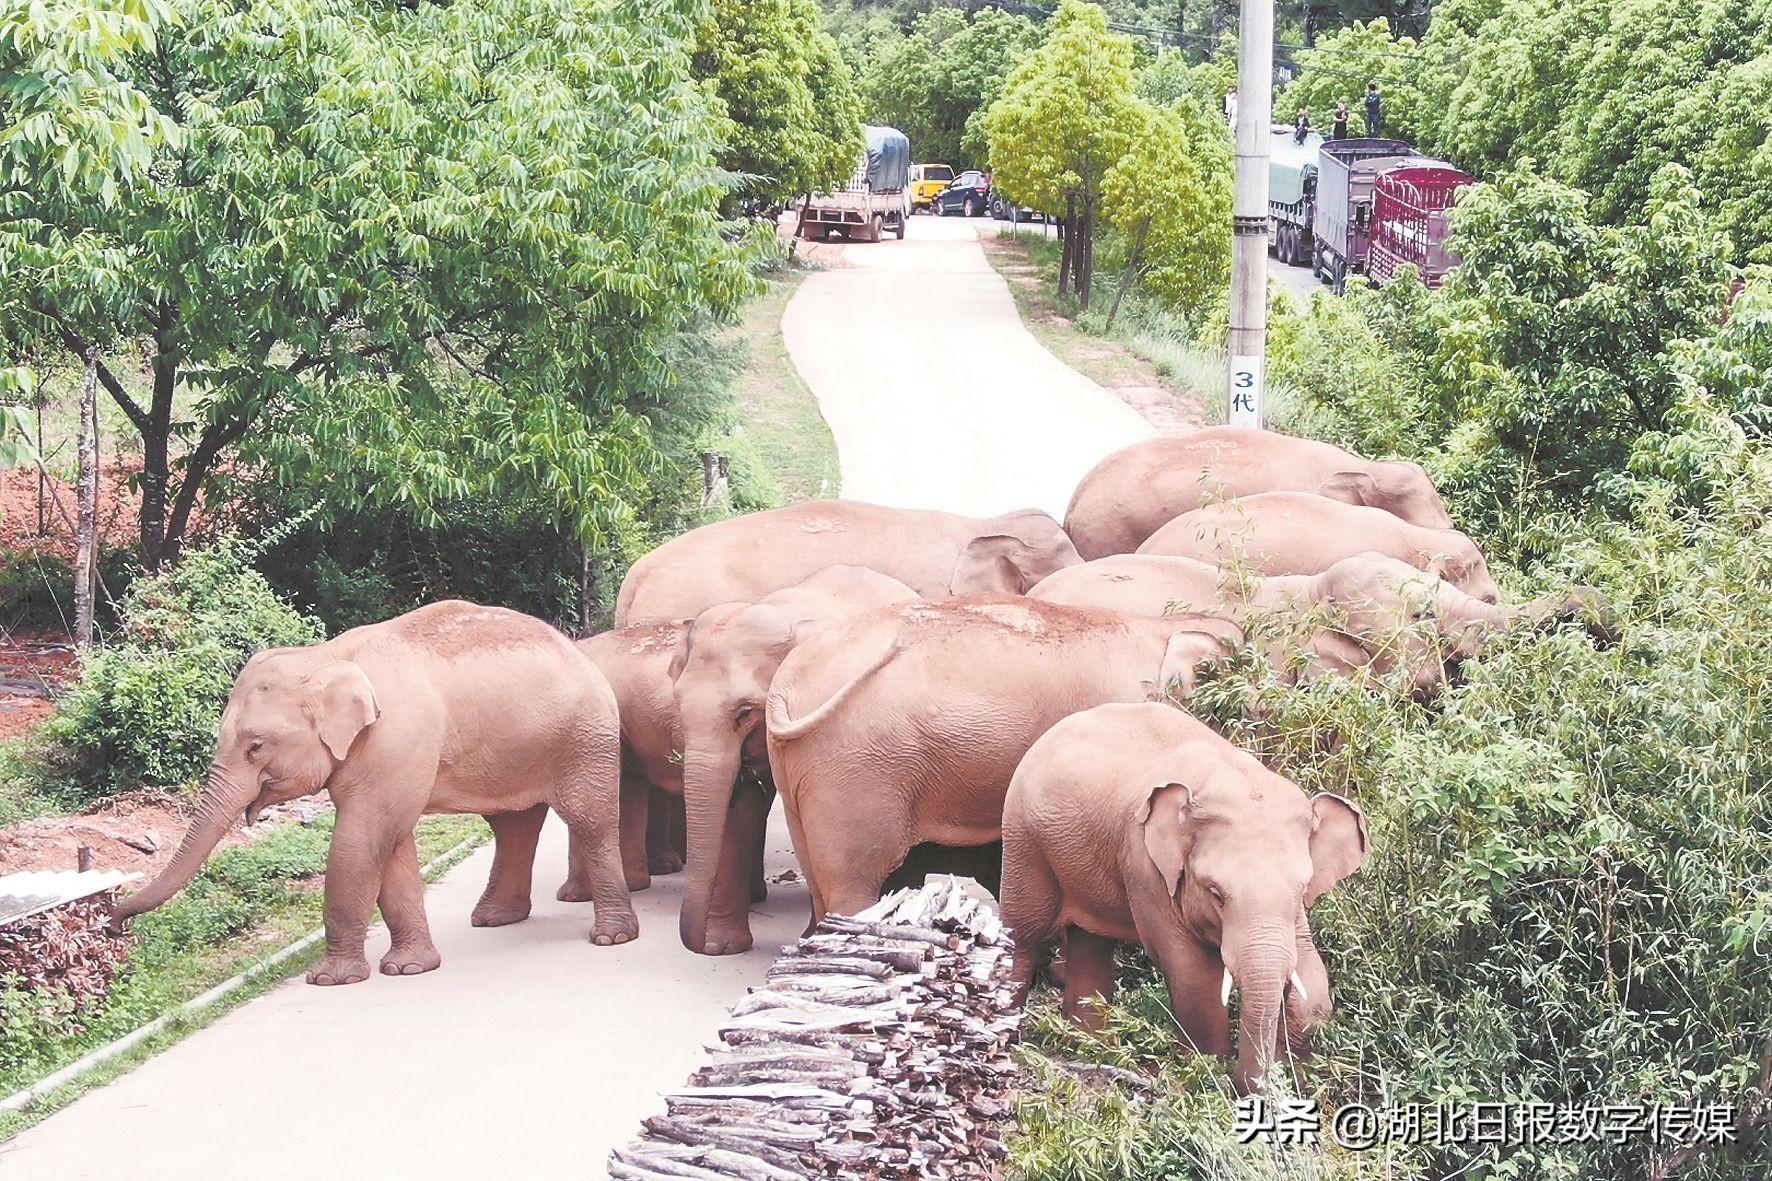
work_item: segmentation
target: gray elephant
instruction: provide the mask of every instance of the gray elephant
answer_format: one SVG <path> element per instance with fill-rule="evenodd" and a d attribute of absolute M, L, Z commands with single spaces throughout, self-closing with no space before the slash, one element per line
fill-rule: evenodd
<path fill-rule="evenodd" d="M 1015 940 L 1014 976 L 1026 995 L 1041 954 L 1058 939 L 1065 945 L 1065 1014 L 1089 1026 L 1100 1020 L 1088 997 L 1112 997 L 1116 943 L 1139 944 L 1153 957 L 1165 977 L 1178 1024 L 1197 1051 L 1227 1056 L 1232 1046 L 1228 1007 L 1233 988 L 1241 990 L 1236 1080 L 1245 1092 L 1259 1080 L 1277 1052 L 1304 1050 L 1304 1035 L 1330 1013 L 1329 977 L 1309 927 L 1308 912 L 1325 893 L 1362 864 L 1369 848 L 1363 814 L 1349 801 L 1323 793 L 1312 798 L 1187 714 L 1165 703 L 1107 704 L 1060 720 L 1032 745 L 1018 767 L 1004 802 L 1002 908 Z"/>

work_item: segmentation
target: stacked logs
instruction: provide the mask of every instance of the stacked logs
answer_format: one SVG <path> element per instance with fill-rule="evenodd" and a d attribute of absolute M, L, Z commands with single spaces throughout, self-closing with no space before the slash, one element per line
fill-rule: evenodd
<path fill-rule="evenodd" d="M 45 994 L 58 993 L 72 999 L 77 1012 L 86 1012 L 103 1002 L 127 955 L 129 938 L 111 929 L 111 913 L 116 891 L 110 890 L 38 910 L 0 924 L 0 979 L 9 979 L 30 993 Z"/>
<path fill-rule="evenodd" d="M 1002 1139 L 1015 1071 L 1008 1052 L 1022 1022 L 1008 978 L 1011 952 L 1009 936 L 988 896 L 969 880 L 932 876 L 921 890 L 898 892 L 854 917 L 831 916 L 782 953 L 765 980 L 735 1007 L 709 1063 L 696 1071 L 686 1089 L 665 1095 L 667 1113 L 646 1119 L 643 1137 L 612 1153 L 608 1172 L 619 1181 L 683 1178 L 789 1181 L 804 1178 L 990 1178 L 1005 1155 Z"/>

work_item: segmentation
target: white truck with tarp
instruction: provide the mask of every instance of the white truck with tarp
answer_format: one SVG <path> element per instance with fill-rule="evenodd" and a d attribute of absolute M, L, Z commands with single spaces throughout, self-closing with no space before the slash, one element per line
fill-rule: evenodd
<path fill-rule="evenodd" d="M 1292 128 L 1274 125 L 1271 132 L 1269 163 L 1269 208 L 1274 252 L 1279 261 L 1288 265 L 1303 265 L 1310 262 L 1314 246 L 1313 229 L 1319 169 L 1319 150 L 1325 139 L 1320 134 L 1310 131 L 1301 142 Z"/>
<path fill-rule="evenodd" d="M 893 128 L 870 126 L 866 128 L 866 147 L 849 182 L 835 192 L 809 194 L 802 203 L 797 231 L 803 239 L 822 242 L 834 234 L 854 241 L 879 242 L 888 230 L 902 240 L 911 208 L 909 187 L 910 147 L 907 136 Z"/>

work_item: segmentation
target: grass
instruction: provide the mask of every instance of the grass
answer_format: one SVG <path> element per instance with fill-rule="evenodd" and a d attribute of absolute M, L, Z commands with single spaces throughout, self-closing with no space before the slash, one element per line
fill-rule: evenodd
<path fill-rule="evenodd" d="M 782 336 L 781 322 L 785 307 L 811 270 L 802 266 L 789 266 L 768 278 L 764 293 L 750 303 L 736 331 L 746 351 L 746 363 L 735 389 L 743 428 L 759 462 L 772 474 L 786 502 L 837 495 L 840 481 L 835 441 L 813 395 L 792 364 Z"/>
<path fill-rule="evenodd" d="M 1105 330 L 1105 317 L 1094 312 L 1078 316 L 1073 300 L 1056 295 L 1056 279 L 1061 247 L 1057 239 L 1015 233 L 981 238 L 987 258 L 1008 283 L 1025 325 L 1038 341 L 1063 362 L 1109 390 L 1138 386 L 1160 390 L 1198 423 L 1222 418 L 1217 391 L 1223 386 L 1223 354 L 1196 346 L 1184 322 L 1145 306 L 1137 315 L 1130 314 L 1132 299 L 1111 332 Z M 1105 280 L 1101 300 L 1111 301 L 1112 278 Z"/>
<path fill-rule="evenodd" d="M 319 925 L 323 896 L 318 886 L 331 836 L 331 817 L 307 826 L 288 823 L 255 842 L 216 854 L 191 886 L 171 903 L 134 922 L 140 939 L 101 1010 L 80 1015 L 80 1029 L 38 1014 L 9 1015 L 0 1032 L 0 1094 L 12 1094 L 99 1047 L 163 1015 L 296 940 Z M 259 995 L 308 966 L 322 950 L 318 945 L 201 1013 L 182 1019 L 126 1055 L 43 1097 L 25 1112 L 0 1112 L 0 1140 L 8 1139 L 96 1087 L 105 1084 L 242 1003 Z M 427 816 L 417 829 L 419 858 L 425 864 L 471 840 L 477 844 L 490 833 L 480 816 Z M 431 869 L 433 879 L 467 854 L 465 849 Z"/>

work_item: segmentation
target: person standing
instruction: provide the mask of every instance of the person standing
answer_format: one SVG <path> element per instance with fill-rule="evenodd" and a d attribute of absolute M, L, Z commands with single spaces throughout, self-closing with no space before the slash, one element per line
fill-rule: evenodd
<path fill-rule="evenodd" d="M 1332 128 L 1332 138 L 1336 140 L 1343 140 L 1348 138 L 1348 130 L 1350 115 L 1349 104 L 1347 100 L 1343 100 L 1337 103 L 1334 113 Z"/>
<path fill-rule="evenodd" d="M 1365 96 L 1365 114 L 1366 134 L 1367 138 L 1377 138 L 1381 135 L 1383 119 L 1382 96 L 1378 82 L 1369 82 Z"/>

